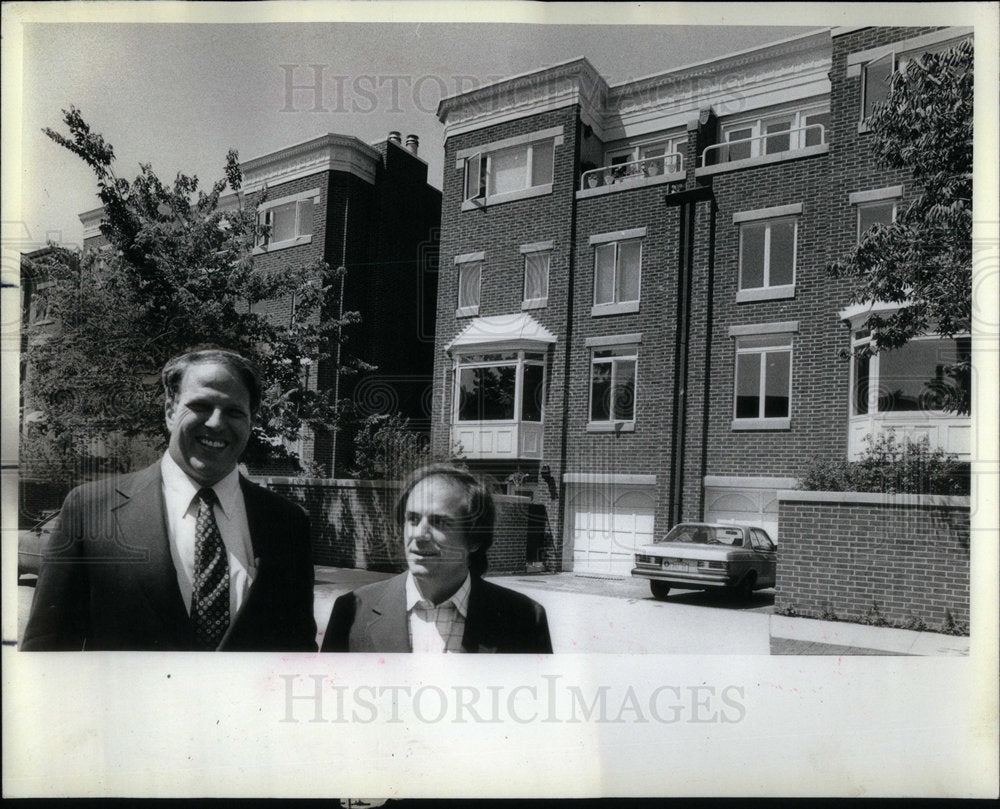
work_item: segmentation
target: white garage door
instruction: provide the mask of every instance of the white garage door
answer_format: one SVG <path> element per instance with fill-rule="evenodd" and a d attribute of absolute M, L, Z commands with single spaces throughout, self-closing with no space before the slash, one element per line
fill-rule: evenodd
<path fill-rule="evenodd" d="M 633 566 L 635 547 L 653 542 L 654 530 L 654 491 L 652 487 L 578 486 L 570 496 L 567 517 L 567 541 L 572 549 L 573 571 L 578 574 L 628 576 Z"/>

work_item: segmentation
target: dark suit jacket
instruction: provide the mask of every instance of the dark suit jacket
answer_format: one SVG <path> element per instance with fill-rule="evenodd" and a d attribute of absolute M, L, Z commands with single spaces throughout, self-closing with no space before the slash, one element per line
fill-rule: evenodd
<path fill-rule="evenodd" d="M 137 473 L 114 477 L 79 487 L 68 494 L 39 573 L 31 613 L 20 648 L 26 650 L 107 650 L 160 651 L 197 649 L 194 628 L 184 604 L 170 551 L 159 462 Z M 219 648 L 230 651 L 316 651 L 313 609 L 313 578 L 307 517 L 301 509 L 283 498 L 240 477 L 257 570 L 250 589 Z"/>
<path fill-rule="evenodd" d="M 388 580 L 367 585 L 337 599 L 322 644 L 322 652 L 411 652 L 407 621 L 404 573 Z M 524 595 L 473 576 L 462 645 L 465 652 L 486 653 L 552 653 L 552 648 L 545 611 L 541 605 Z"/>

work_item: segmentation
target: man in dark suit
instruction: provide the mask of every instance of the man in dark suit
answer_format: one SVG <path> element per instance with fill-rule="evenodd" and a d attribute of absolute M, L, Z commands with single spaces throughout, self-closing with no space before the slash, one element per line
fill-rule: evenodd
<path fill-rule="evenodd" d="M 161 461 L 137 473 L 113 477 L 76 488 L 67 496 L 40 571 L 28 624 L 20 648 L 27 650 L 141 650 L 316 651 L 316 627 L 312 612 L 313 578 L 307 517 L 299 507 L 242 477 L 236 469 L 262 398 L 258 370 L 242 356 L 215 348 L 191 351 L 169 362 L 162 372 L 169 446 Z"/>
<path fill-rule="evenodd" d="M 446 465 L 432 465 L 417 471 L 407 482 L 397 505 L 396 518 L 402 530 L 408 571 L 384 582 L 368 585 L 336 600 L 321 650 L 325 652 L 444 652 L 547 653 L 553 652 L 544 608 L 528 597 L 484 580 L 487 550 L 492 542 L 495 517 L 494 501 L 484 484 L 465 471 Z"/>

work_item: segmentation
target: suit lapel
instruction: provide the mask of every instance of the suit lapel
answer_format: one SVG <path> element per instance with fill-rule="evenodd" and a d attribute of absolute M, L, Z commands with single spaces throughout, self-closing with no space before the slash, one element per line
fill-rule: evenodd
<path fill-rule="evenodd" d="M 387 582 L 381 597 L 373 605 L 369 614 L 367 631 L 372 643 L 373 649 L 389 652 L 411 652 L 407 622 L 408 618 L 406 610 L 405 585 L 405 573 L 391 579 Z"/>
<path fill-rule="evenodd" d="M 466 652 L 475 653 L 495 653 L 497 649 L 497 629 L 499 625 L 500 616 L 495 604 L 487 592 L 480 577 L 473 575 L 471 581 L 471 587 L 462 645 Z"/>
<path fill-rule="evenodd" d="M 117 487 L 118 501 L 112 508 L 117 528 L 116 537 L 128 545 L 130 554 L 141 553 L 143 559 L 135 564 L 123 564 L 121 568 L 123 578 L 130 580 L 141 597 L 148 602 L 153 614 L 169 626 L 172 632 L 186 636 L 192 633 L 189 617 L 178 585 L 176 571 L 170 551 L 161 484 L 159 463 L 128 477 Z"/>

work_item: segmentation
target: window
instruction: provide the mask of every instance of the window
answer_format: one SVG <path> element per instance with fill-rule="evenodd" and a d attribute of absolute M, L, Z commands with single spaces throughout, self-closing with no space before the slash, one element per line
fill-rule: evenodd
<path fill-rule="evenodd" d="M 794 285 L 796 256 L 797 218 L 742 223 L 740 229 L 739 291 L 783 288 L 791 294 Z"/>
<path fill-rule="evenodd" d="M 876 224 L 889 225 L 895 221 L 896 211 L 896 204 L 894 200 L 887 200 L 857 206 L 857 239 L 859 244 L 864 233 Z"/>
<path fill-rule="evenodd" d="M 668 138 L 661 138 L 608 151 L 605 162 L 607 166 L 615 167 L 614 177 L 617 181 L 633 176 L 653 176 L 680 171 L 683 167 L 683 158 L 687 144 L 687 135 L 683 134 Z"/>
<path fill-rule="evenodd" d="M 543 416 L 545 370 L 544 365 L 544 354 L 525 351 L 509 351 L 458 356 L 456 370 L 456 421 L 461 422 L 542 422 Z"/>
<path fill-rule="evenodd" d="M 498 197 L 497 202 L 551 192 L 554 163 L 554 147 L 563 140 L 549 136 L 529 143 L 520 143 L 503 148 L 496 148 L 473 153 L 464 158 L 464 200 L 468 203 L 478 200 L 489 202 L 491 198 Z"/>
<path fill-rule="evenodd" d="M 894 53 L 890 52 L 879 58 L 871 61 L 863 67 L 862 92 L 862 119 L 868 119 L 874 111 L 876 106 L 885 102 L 888 96 L 890 79 L 895 70 L 896 65 Z"/>
<path fill-rule="evenodd" d="M 592 350 L 590 396 L 590 424 L 594 426 L 622 424 L 626 429 L 634 427 L 636 392 L 637 346 L 619 346 L 596 347 Z"/>
<path fill-rule="evenodd" d="M 971 357 L 971 342 L 969 337 L 945 338 L 930 336 L 913 339 L 900 348 L 875 354 L 870 353 L 871 332 L 866 329 L 855 331 L 852 341 L 852 370 L 851 415 L 858 416 L 880 413 L 893 413 L 919 411 L 941 411 L 949 389 L 968 387 L 968 379 L 957 379 L 948 371 L 952 366 Z"/>
<path fill-rule="evenodd" d="M 828 143 L 827 131 L 830 120 L 829 108 L 818 106 L 799 110 L 792 110 L 748 120 L 733 121 L 722 125 L 722 144 L 714 147 L 706 154 L 706 166 L 712 160 L 728 162 L 783 153 Z"/>
<path fill-rule="evenodd" d="M 522 248 L 524 255 L 524 285 L 522 309 L 539 308 L 547 304 L 549 270 L 551 253 L 547 250 L 534 251 L 530 252 Z"/>
<path fill-rule="evenodd" d="M 787 428 L 790 423 L 792 342 L 790 334 L 743 335 L 737 338 L 735 367 L 734 428 Z"/>
<path fill-rule="evenodd" d="M 479 314 L 481 279 L 483 262 L 481 258 L 466 259 L 461 256 L 455 259 L 458 266 L 458 289 L 457 316 L 467 316 Z"/>
<path fill-rule="evenodd" d="M 627 311 L 637 311 L 640 296 L 641 264 L 641 238 L 622 241 L 613 241 L 595 245 L 594 308 L 591 314 L 597 314 Z M 602 307 L 607 311 L 600 311 Z"/>
<path fill-rule="evenodd" d="M 256 249 L 260 252 L 269 251 L 311 242 L 313 230 L 314 205 L 319 199 L 319 189 L 297 195 L 268 202 L 258 208 L 258 232 Z"/>

